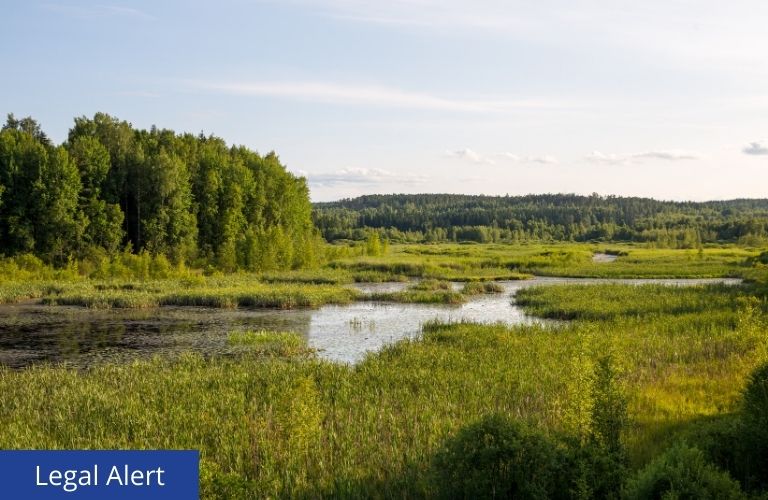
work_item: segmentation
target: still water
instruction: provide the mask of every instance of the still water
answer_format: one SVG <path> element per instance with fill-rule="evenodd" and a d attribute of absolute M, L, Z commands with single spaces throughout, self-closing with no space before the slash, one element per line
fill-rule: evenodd
<path fill-rule="evenodd" d="M 400 339 L 419 336 L 422 323 L 431 320 L 518 324 L 542 321 L 526 315 L 514 302 L 514 294 L 521 288 L 538 285 L 552 285 L 568 283 L 599 283 L 612 282 L 636 284 L 657 283 L 681 286 L 712 283 L 738 284 L 739 279 L 607 280 L 538 277 L 532 280 L 499 282 L 504 288 L 504 293 L 473 297 L 463 305 L 401 304 L 373 302 L 358 302 L 341 306 L 326 306 L 313 310 L 229 310 L 183 307 L 167 307 L 144 310 L 92 310 L 76 307 L 53 307 L 30 304 L 0 305 L 0 365 L 19 368 L 42 362 L 63 362 L 80 367 L 106 361 L 125 361 L 160 354 L 172 354 L 184 351 L 196 351 L 208 355 L 224 355 L 233 352 L 227 341 L 228 331 L 249 329 L 297 332 L 306 337 L 310 346 L 318 350 L 318 355 L 333 361 L 355 363 L 366 355 Z M 363 293 L 402 290 L 408 283 L 356 284 Z M 462 285 L 455 282 L 454 287 L 458 290 Z"/>

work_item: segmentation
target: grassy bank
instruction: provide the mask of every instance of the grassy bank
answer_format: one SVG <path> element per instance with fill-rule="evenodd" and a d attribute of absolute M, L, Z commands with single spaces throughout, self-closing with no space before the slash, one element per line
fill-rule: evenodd
<path fill-rule="evenodd" d="M 165 306 L 183 306 L 225 308 L 247 307 L 252 308 L 269 308 L 286 309 L 308 307 L 317 307 L 327 304 L 342 304 L 352 302 L 358 295 L 354 290 L 336 285 L 317 285 L 274 283 L 270 284 L 254 282 L 231 286 L 224 284 L 217 286 L 196 286 L 185 289 L 179 283 L 165 282 L 154 286 L 134 287 L 126 289 L 105 289 L 90 284 L 76 287 L 66 288 L 59 292 L 43 296 L 42 303 L 50 305 L 68 305 L 92 308 L 143 308 Z"/>
<path fill-rule="evenodd" d="M 626 395 L 628 423 L 621 433 L 630 475 L 664 452 L 682 436 L 696 441 L 709 423 L 732 419 L 741 409 L 742 391 L 750 372 L 768 359 L 764 268 L 749 262 L 754 250 L 705 248 L 703 252 L 623 248 L 616 262 L 592 263 L 593 246 L 418 245 L 392 248 L 389 255 L 338 261 L 328 269 L 270 274 L 190 275 L 161 279 L 35 279 L 0 282 L 0 298 L 6 301 L 32 300 L 90 307 L 150 307 L 168 305 L 219 307 L 311 307 L 360 299 L 357 293 L 343 286 L 365 275 L 374 280 L 398 275 L 425 278 L 404 291 L 377 298 L 398 301 L 455 303 L 470 295 L 499 292 L 498 287 L 478 279 L 504 272 L 522 277 L 520 273 L 659 277 L 674 269 L 678 278 L 754 274 L 757 285 L 731 287 L 716 285 L 680 288 L 654 285 L 632 286 L 611 284 L 550 286 L 519 290 L 516 299 L 528 313 L 557 320 L 547 326 L 455 325 L 427 324 L 422 339 L 402 341 L 351 367 L 318 360 L 296 334 L 254 331 L 232 332 L 227 340 L 237 354 L 209 359 L 192 355 L 121 364 L 105 364 L 82 370 L 40 365 L 18 371 L 0 369 L 0 448 L 200 448 L 203 498 L 304 497 L 435 497 L 441 485 L 435 481 L 435 457 L 445 456 L 446 442 L 491 414 L 522 423 L 554 441 L 584 442 L 595 433 L 600 360 L 610 359 L 616 372 L 616 392 Z M 458 277 L 468 282 L 458 293 L 446 280 Z"/>
<path fill-rule="evenodd" d="M 256 332 L 233 334 L 230 342 L 256 349 L 233 359 L 204 359 L 194 356 L 121 365 L 105 365 L 82 371 L 40 366 L 21 371 L 0 370 L 1 448 L 194 448 L 202 451 L 202 489 L 206 498 L 244 498 L 255 496 L 423 497 L 435 494 L 431 465 L 448 437 L 485 415 L 502 413 L 551 435 L 583 435 L 589 431 L 595 361 L 607 352 L 613 358 L 629 402 L 630 424 L 623 436 L 634 469 L 641 466 L 703 420 L 736 411 L 747 374 L 767 358 L 763 304 L 743 289 L 717 287 L 691 288 L 594 286 L 545 287 L 527 292 L 532 310 L 550 311 L 550 316 L 576 318 L 575 322 L 553 327 L 519 327 L 429 324 L 421 341 L 402 341 L 350 368 L 307 358 L 294 336 L 283 341 L 271 334 Z"/>

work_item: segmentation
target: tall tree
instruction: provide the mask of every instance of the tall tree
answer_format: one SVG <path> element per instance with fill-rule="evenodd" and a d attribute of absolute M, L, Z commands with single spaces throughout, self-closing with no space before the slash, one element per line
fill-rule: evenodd
<path fill-rule="evenodd" d="M 69 147 L 70 154 L 78 168 L 82 187 L 79 198 L 80 209 L 84 218 L 84 233 L 82 243 L 87 247 L 101 247 L 109 254 L 116 254 L 123 240 L 124 234 L 122 227 L 124 216 L 118 204 L 108 203 L 102 198 L 102 189 L 110 169 L 110 156 L 107 150 L 95 136 L 86 135 L 76 137 Z"/>

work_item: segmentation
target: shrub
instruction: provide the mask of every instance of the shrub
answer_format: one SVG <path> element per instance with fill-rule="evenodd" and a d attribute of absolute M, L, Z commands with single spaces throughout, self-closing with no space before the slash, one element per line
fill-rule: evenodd
<path fill-rule="evenodd" d="M 708 461 L 701 450 L 682 443 L 672 447 L 641 470 L 629 481 L 624 495 L 628 500 L 665 499 L 682 499 L 721 500 L 746 498 L 737 482 L 730 477 L 728 473 L 721 470 Z"/>
<path fill-rule="evenodd" d="M 744 455 L 743 462 L 747 484 L 750 488 L 768 489 L 768 364 L 764 364 L 752 373 L 743 395 L 743 442 L 742 446 Z"/>
<path fill-rule="evenodd" d="M 695 443 L 697 448 L 701 450 L 711 462 L 727 472 L 734 478 L 745 484 L 745 444 L 745 427 L 741 415 L 730 414 L 732 415 L 721 415 L 700 421 L 691 426 L 683 435 L 683 439 L 690 443 Z"/>
<path fill-rule="evenodd" d="M 436 455 L 433 463 L 437 490 L 440 496 L 446 498 L 550 498 L 556 489 L 556 472 L 559 460 L 559 451 L 547 437 L 501 415 L 492 415 L 462 429 L 453 437 L 447 441 L 443 450 Z"/>

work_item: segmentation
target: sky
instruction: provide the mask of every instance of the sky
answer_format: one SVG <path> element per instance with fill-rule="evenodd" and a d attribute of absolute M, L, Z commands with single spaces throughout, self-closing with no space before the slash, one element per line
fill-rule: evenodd
<path fill-rule="evenodd" d="M 308 179 L 313 201 L 327 201 L 373 193 L 467 193 L 471 194 L 592 193 L 688 200 L 768 197 L 768 3 L 761 0 L 590 0 L 315 0 L 123 1 L 3 0 L 0 36 L 0 112 L 35 118 L 54 141 L 63 141 L 75 117 L 103 111 L 145 129 L 153 125 L 181 132 L 213 134 L 263 153 L 275 150 L 289 170 Z"/>

